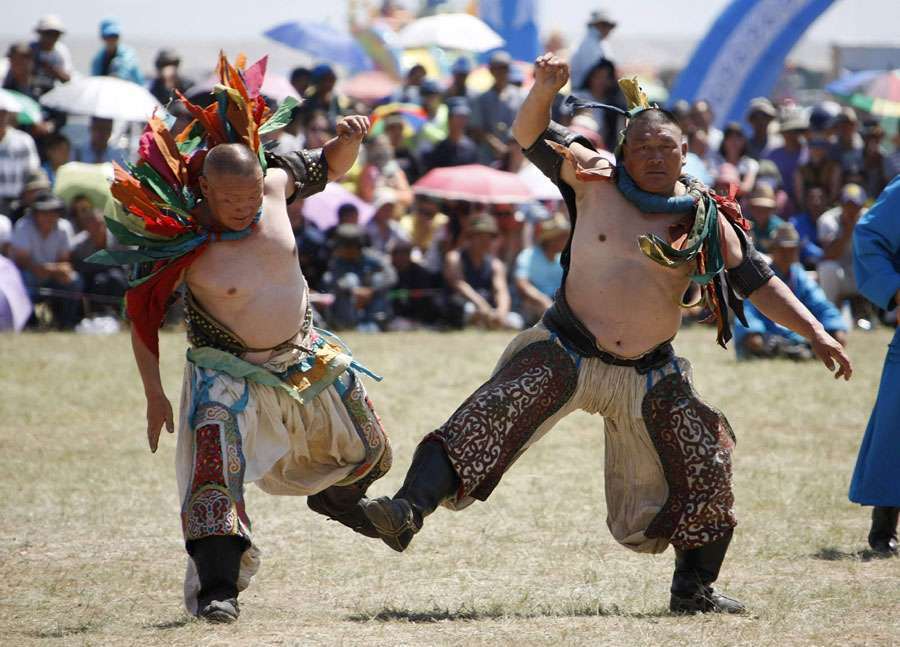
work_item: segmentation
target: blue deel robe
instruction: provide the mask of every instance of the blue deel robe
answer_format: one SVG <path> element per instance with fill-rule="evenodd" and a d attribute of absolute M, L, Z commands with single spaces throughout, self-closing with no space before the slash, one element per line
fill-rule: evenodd
<path fill-rule="evenodd" d="M 772 269 L 779 278 L 786 283 L 797 298 L 809 310 L 828 332 L 839 330 L 846 330 L 847 326 L 838 308 L 828 300 L 823 290 L 807 273 L 799 263 L 793 263 L 790 268 L 790 276 L 784 276 L 772 265 Z M 802 343 L 806 341 L 804 337 L 793 331 L 774 322 L 763 314 L 748 300 L 744 302 L 744 312 L 748 325 L 744 327 L 738 319 L 734 324 L 735 346 L 738 358 L 742 359 L 746 356 L 743 343 L 748 334 L 754 333 L 779 335 L 795 343 Z"/>
<path fill-rule="evenodd" d="M 849 491 L 850 500 L 864 505 L 887 506 L 900 506 L 900 326 L 888 347 L 877 399 L 864 436 Z M 869 211 L 861 217 L 854 230 L 853 241 L 854 268 L 859 289 L 865 297 L 882 308 L 890 309 L 895 305 L 894 296 L 900 288 L 900 175 L 892 180 Z"/>

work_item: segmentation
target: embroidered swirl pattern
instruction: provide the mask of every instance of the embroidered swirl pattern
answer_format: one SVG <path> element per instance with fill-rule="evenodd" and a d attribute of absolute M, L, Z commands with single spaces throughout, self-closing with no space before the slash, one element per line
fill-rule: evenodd
<path fill-rule="evenodd" d="M 577 383 L 576 369 L 568 353 L 553 341 L 546 340 L 530 344 L 521 349 L 489 380 L 475 391 L 456 411 L 442 427 L 428 437 L 441 439 L 461 481 L 458 499 L 470 496 L 480 500 L 486 500 L 518 452 L 540 426 L 572 397 Z"/>
<path fill-rule="evenodd" d="M 667 538 L 678 549 L 689 550 L 709 543 L 721 537 L 737 523 L 733 510 L 732 459 L 734 437 L 728 422 L 721 413 L 701 400 L 684 377 L 678 374 L 670 374 L 653 386 L 643 400 L 642 413 L 651 439 L 660 457 L 669 489 L 669 497 L 646 531 L 646 536 Z"/>

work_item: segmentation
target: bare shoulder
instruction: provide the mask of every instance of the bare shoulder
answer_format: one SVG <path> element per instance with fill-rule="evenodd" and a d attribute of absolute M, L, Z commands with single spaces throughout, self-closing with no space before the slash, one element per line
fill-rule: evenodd
<path fill-rule="evenodd" d="M 577 142 L 573 142 L 569 147 L 580 166 L 586 170 L 596 171 L 607 177 L 611 177 L 615 167 L 604 157 L 600 155 L 595 151 Z"/>
<path fill-rule="evenodd" d="M 573 142 L 566 148 L 550 143 L 556 151 L 566 159 L 561 168 L 561 179 L 574 188 L 583 182 L 595 182 L 599 184 L 609 183 L 613 176 L 614 166 L 605 158 L 589 148 L 577 142 Z"/>
<path fill-rule="evenodd" d="M 274 193 L 278 195 L 285 195 L 291 178 L 287 172 L 281 168 L 270 167 L 266 169 L 265 182 L 265 193 L 270 194 Z"/>

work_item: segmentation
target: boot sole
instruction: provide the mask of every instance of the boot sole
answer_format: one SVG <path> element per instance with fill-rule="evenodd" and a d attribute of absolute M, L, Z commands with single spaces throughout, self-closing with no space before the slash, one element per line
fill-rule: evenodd
<path fill-rule="evenodd" d="M 399 528 L 395 528 L 394 520 L 388 509 L 378 499 L 372 499 L 367 502 L 364 508 L 364 512 L 366 516 L 378 532 L 383 542 L 392 549 L 398 552 L 403 552 L 410 543 L 411 538 L 404 542 L 401 538 L 401 534 L 412 533 L 408 522 L 404 522 L 403 526 Z"/>

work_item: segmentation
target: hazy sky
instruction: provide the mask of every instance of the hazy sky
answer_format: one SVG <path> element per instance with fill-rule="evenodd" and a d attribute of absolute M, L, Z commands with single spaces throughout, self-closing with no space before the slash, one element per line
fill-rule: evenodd
<path fill-rule="evenodd" d="M 256 36 L 267 28 L 285 21 L 301 19 L 345 25 L 349 2 L 338 0 L 281 0 L 257 3 L 250 0 L 43 0 L 36 3 L 4 1 L 3 22 L 0 33 L 29 35 L 41 13 L 59 13 L 72 35 L 91 36 L 96 34 L 99 20 L 106 15 L 115 15 L 121 20 L 125 37 L 145 38 L 162 35 L 169 37 L 210 39 Z M 610 8 L 619 21 L 618 32 L 625 37 L 645 34 L 701 36 L 729 0 L 629 0 L 620 3 L 598 0 L 539 0 L 539 23 L 543 32 L 555 27 L 570 35 L 582 31 L 584 17 L 593 9 Z M 833 6 L 814 24 L 806 38 L 819 42 L 900 44 L 900 0 L 836 0 Z M 259 6 L 262 10 L 254 13 L 253 6 Z"/>

